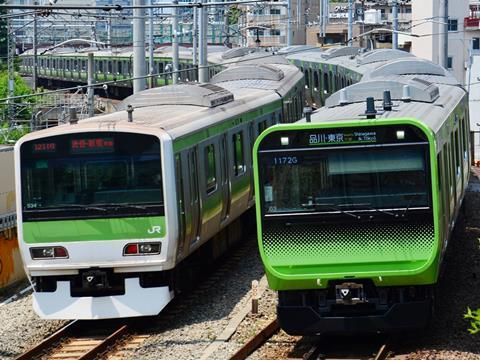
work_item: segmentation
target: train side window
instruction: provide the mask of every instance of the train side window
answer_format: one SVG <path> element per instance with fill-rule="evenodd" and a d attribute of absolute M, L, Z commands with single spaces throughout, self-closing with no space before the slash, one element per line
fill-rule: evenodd
<path fill-rule="evenodd" d="M 304 72 L 305 82 L 305 86 L 306 88 L 310 88 L 310 82 L 309 73 L 308 69 L 305 69 Z"/>
<path fill-rule="evenodd" d="M 319 87 L 319 78 L 318 71 L 314 71 L 313 74 L 314 86 L 314 90 L 317 91 Z"/>
<path fill-rule="evenodd" d="M 323 75 L 323 81 L 324 93 L 326 94 L 330 92 L 330 90 L 328 74 L 326 71 Z"/>
<path fill-rule="evenodd" d="M 124 73 L 123 72 L 123 66 L 122 66 L 123 64 L 120 60 L 117 65 L 117 72 L 120 74 Z"/>
<path fill-rule="evenodd" d="M 99 64 L 99 72 L 103 72 L 103 61 L 99 61 L 98 66 Z"/>
<path fill-rule="evenodd" d="M 262 121 L 257 124 L 258 134 L 259 136 L 267 127 L 267 121 L 265 120 L 263 121 Z"/>
<path fill-rule="evenodd" d="M 175 163 L 176 181 L 177 195 L 178 207 L 179 225 L 180 239 L 183 239 L 185 228 L 185 215 L 184 192 L 184 188 L 181 163 L 181 158 L 180 154 L 175 154 Z M 181 241 L 182 245 L 184 243 Z"/>
<path fill-rule="evenodd" d="M 242 132 L 238 132 L 238 133 L 233 134 L 233 139 L 234 167 L 234 172 L 235 176 L 239 176 L 243 174 L 245 170 L 244 149 Z"/>
<path fill-rule="evenodd" d="M 206 180 L 206 190 L 207 194 L 209 194 L 216 190 L 217 186 L 217 181 L 215 171 L 216 166 L 215 161 L 215 149 L 213 144 L 205 146 L 205 158 Z"/>
<path fill-rule="evenodd" d="M 455 153 L 456 169 L 456 174 L 458 178 L 461 174 L 461 156 L 460 158 L 461 149 L 459 136 L 459 132 L 457 129 L 454 134 Z"/>

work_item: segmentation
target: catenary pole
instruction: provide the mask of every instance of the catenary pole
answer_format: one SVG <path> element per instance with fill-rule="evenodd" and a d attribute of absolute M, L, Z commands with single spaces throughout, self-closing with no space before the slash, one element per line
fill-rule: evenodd
<path fill-rule="evenodd" d="M 209 81 L 209 77 L 207 65 L 207 46 L 208 12 L 208 8 L 204 6 L 199 8 L 199 19 L 200 23 L 199 28 L 199 83 L 205 83 Z"/>
<path fill-rule="evenodd" d="M 150 8 L 149 11 L 149 76 L 150 74 L 149 81 L 149 87 L 152 88 L 156 86 L 155 81 L 153 74 L 155 73 L 154 68 L 154 37 L 153 39 L 154 33 L 154 23 L 153 25 L 154 17 L 153 8 Z M 153 5 L 154 0 L 150 0 L 150 5 Z"/>
<path fill-rule="evenodd" d="M 94 90 L 93 86 L 94 80 L 94 54 L 92 53 L 88 53 L 87 58 L 87 82 L 88 86 L 87 91 L 87 102 L 88 116 L 93 118 L 94 114 Z"/>
<path fill-rule="evenodd" d="M 394 49 L 398 49 L 398 5 L 397 0 L 393 0 L 392 6 L 393 24 L 392 43 L 392 48 Z"/>
<path fill-rule="evenodd" d="M 172 10 L 172 35 L 173 65 L 173 74 L 172 76 L 173 84 L 178 84 L 179 72 L 179 42 L 178 35 L 179 31 L 178 26 L 178 8 L 174 7 Z M 178 0 L 173 0 L 173 5 L 178 5 Z"/>
<path fill-rule="evenodd" d="M 133 81 L 133 92 L 136 93 L 145 89 L 146 85 L 145 77 L 146 75 L 145 52 L 145 8 L 134 8 L 133 11 L 133 51 L 133 74 L 135 79 Z M 134 6 L 144 6 L 144 0 L 134 0 Z"/>
<path fill-rule="evenodd" d="M 349 0 L 348 5 L 348 46 L 352 46 L 353 42 L 352 40 L 353 36 L 353 9 L 354 3 L 353 5 L 353 0 Z"/>

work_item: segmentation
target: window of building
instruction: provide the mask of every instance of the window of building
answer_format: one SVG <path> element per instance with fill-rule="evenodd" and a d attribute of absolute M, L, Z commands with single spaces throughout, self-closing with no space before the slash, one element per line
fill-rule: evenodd
<path fill-rule="evenodd" d="M 451 57 L 449 56 L 447 60 L 447 67 L 448 69 L 452 69 L 453 67 L 453 57 Z"/>
<path fill-rule="evenodd" d="M 270 29 L 270 35 L 273 36 L 280 36 L 280 29 Z"/>
<path fill-rule="evenodd" d="M 458 31 L 458 20 L 456 19 L 449 19 L 448 22 L 448 31 Z"/>
<path fill-rule="evenodd" d="M 243 137 L 241 132 L 239 132 L 233 135 L 234 159 L 234 172 L 235 176 L 237 176 L 243 174 L 245 170 L 244 158 L 243 143 Z"/>
<path fill-rule="evenodd" d="M 214 145 L 213 144 L 205 146 L 205 158 L 206 180 L 206 188 L 207 194 L 215 191 L 217 184 L 215 170 L 215 152 Z"/>
<path fill-rule="evenodd" d="M 279 15 L 281 14 L 281 10 L 278 8 L 271 8 L 270 10 L 270 14 L 273 15 Z"/>
<path fill-rule="evenodd" d="M 472 49 L 476 50 L 480 50 L 480 38 L 473 38 L 472 41 Z"/>

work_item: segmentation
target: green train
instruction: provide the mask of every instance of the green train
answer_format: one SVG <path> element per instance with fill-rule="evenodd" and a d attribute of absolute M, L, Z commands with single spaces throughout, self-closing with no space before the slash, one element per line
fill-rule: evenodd
<path fill-rule="evenodd" d="M 292 124 L 276 125 L 261 133 L 254 146 L 254 177 L 259 249 L 270 287 L 278 292 L 277 314 L 281 326 L 288 334 L 306 334 L 360 332 L 393 332 L 426 326 L 434 308 L 436 289 L 444 255 L 463 201 L 470 170 L 468 104 L 467 93 L 448 71 L 435 64 L 408 55 L 389 60 L 395 53 L 382 51 L 336 60 L 336 65 L 361 75 L 361 79 L 346 78 L 353 83 L 325 99 L 325 107 L 313 113 L 311 117 Z M 322 56 L 313 52 L 311 58 Z M 367 61 L 376 58 L 384 61 Z M 305 62 L 309 55 L 303 54 Z"/>

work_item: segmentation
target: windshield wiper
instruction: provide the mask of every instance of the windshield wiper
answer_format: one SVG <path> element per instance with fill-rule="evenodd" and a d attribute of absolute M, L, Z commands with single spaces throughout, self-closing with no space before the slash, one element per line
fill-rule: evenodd
<path fill-rule="evenodd" d="M 352 207 L 350 206 L 361 207 L 366 207 L 370 210 L 372 210 L 385 214 L 395 217 L 398 217 L 398 214 L 395 214 L 386 210 L 373 207 L 371 203 L 354 203 L 350 204 L 340 204 L 337 206 L 347 206 Z"/>
<path fill-rule="evenodd" d="M 107 211 L 105 208 L 96 206 L 89 205 L 75 204 L 59 204 L 56 206 L 41 208 L 27 209 L 27 211 L 50 211 L 73 208 L 88 210 Z"/>
<path fill-rule="evenodd" d="M 352 213 L 344 210 L 338 207 L 341 206 L 336 204 L 322 203 L 307 203 L 305 204 L 301 204 L 302 207 L 307 208 L 313 208 L 315 209 L 324 207 L 341 213 L 355 218 L 359 220 L 361 217 Z"/>

